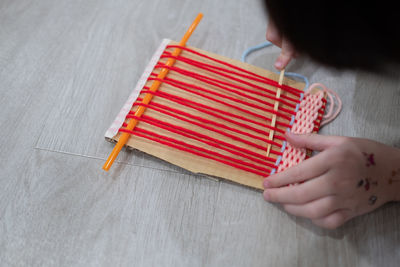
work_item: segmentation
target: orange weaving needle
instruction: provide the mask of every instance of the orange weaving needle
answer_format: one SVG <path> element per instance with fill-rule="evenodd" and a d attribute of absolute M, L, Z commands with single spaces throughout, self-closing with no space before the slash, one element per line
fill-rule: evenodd
<path fill-rule="evenodd" d="M 283 84 L 283 81 L 285 69 L 282 69 L 280 73 L 278 84 L 281 85 Z M 271 124 L 272 127 L 275 127 L 277 117 L 276 114 L 273 114 Z M 277 88 L 276 98 L 279 99 L 281 94 L 281 88 Z M 269 133 L 269 140 L 273 140 L 274 131 L 272 129 Z M 279 106 L 279 102 L 277 101 L 275 101 L 274 107 L 274 111 L 277 111 Z M 267 149 L 267 157 L 269 156 L 271 147 L 271 144 L 268 144 Z"/>
<path fill-rule="evenodd" d="M 130 137 L 130 133 L 123 132 L 120 137 L 118 141 L 107 160 L 103 166 L 104 170 L 108 171 L 122 148 L 126 143 Z M 179 43 L 179 46 L 185 46 L 189 38 L 199 23 L 203 16 L 203 14 L 199 13 Z M 146 105 L 149 104 L 153 97 L 154 94 L 148 93 L 143 97 L 142 103 Z M 157 91 L 161 84 L 161 81 L 155 80 L 152 84 L 149 90 L 153 92 Z M 169 68 L 162 68 L 157 78 L 161 80 L 165 78 L 169 71 Z M 130 119 L 126 129 L 133 130 L 139 121 L 135 119 Z M 139 106 L 134 115 L 137 117 L 141 117 L 144 112 L 147 108 L 144 106 Z M 182 50 L 182 49 L 176 47 L 172 53 L 173 57 L 179 56 Z M 169 58 L 167 62 L 166 61 L 166 66 L 171 67 L 175 62 L 175 58 Z"/>

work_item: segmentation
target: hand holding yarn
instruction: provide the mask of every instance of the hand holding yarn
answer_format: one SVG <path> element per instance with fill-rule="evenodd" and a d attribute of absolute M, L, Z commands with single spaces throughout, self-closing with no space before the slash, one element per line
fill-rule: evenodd
<path fill-rule="evenodd" d="M 299 135 L 288 133 L 287 140 L 294 146 L 300 148 L 307 148 L 321 152 L 317 155 L 280 173 L 274 174 L 264 180 L 264 197 L 266 201 L 281 203 L 286 211 L 294 215 L 309 218 L 315 224 L 321 227 L 331 229 L 336 228 L 352 218 L 372 211 L 387 202 L 400 200 L 400 156 L 400 150 L 371 140 L 336 136 L 324 136 L 315 134 L 305 135 Z"/>

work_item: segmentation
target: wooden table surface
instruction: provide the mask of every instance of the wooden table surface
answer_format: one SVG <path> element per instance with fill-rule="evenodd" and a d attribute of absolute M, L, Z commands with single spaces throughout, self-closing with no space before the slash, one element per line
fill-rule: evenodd
<path fill-rule="evenodd" d="M 157 159 L 139 152 L 122 151 L 110 172 L 100 169 L 113 146 L 104 140 L 104 133 L 127 98 L 151 56 L 163 38 L 179 40 L 198 12 L 204 12 L 204 18 L 188 44 L 238 60 L 244 50 L 265 40 L 266 18 L 259 0 L 240 1 L 118 0 L 57 1 L 3 0 L 0 4 L 0 239 L 0 266 L 398 266 L 400 259 L 400 204 L 388 204 L 371 213 L 352 220 L 337 230 L 323 230 L 311 224 L 308 220 L 287 215 L 279 206 L 264 202 L 261 193 L 240 186 L 195 175 Z M 327 69 L 301 58 L 290 65 L 289 70 L 308 76 L 312 82 L 322 82 L 339 93 L 343 101 L 343 111 L 337 119 L 321 131 L 326 134 L 366 137 L 400 147 L 400 98 L 399 77 L 385 77 L 357 72 L 339 72 Z M 252 64 L 271 70 L 279 49 L 268 48 L 251 55 L 248 60 Z"/>

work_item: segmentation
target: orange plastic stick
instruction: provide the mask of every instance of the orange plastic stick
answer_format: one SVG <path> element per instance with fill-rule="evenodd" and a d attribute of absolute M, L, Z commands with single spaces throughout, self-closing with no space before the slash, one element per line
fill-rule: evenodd
<path fill-rule="evenodd" d="M 107 160 L 103 166 L 104 170 L 108 171 L 122 148 L 126 143 L 130 137 L 130 133 L 123 132 L 120 137 L 118 141 Z M 178 46 L 185 46 L 189 38 L 199 23 L 203 16 L 200 12 L 181 40 Z M 156 93 L 162 82 L 155 80 L 152 84 L 149 90 Z M 161 80 L 165 78 L 169 71 L 169 68 L 162 68 L 157 78 Z M 130 119 L 126 129 L 133 130 L 139 121 L 135 119 Z M 148 93 L 143 97 L 142 103 L 148 105 L 152 99 L 153 95 L 154 94 Z M 147 108 L 143 106 L 139 106 L 134 115 L 140 118 L 146 109 Z M 176 47 L 172 53 L 173 57 L 179 56 L 182 50 L 182 49 Z M 175 58 L 169 58 L 167 62 L 166 61 L 166 66 L 171 67 L 175 62 Z"/>

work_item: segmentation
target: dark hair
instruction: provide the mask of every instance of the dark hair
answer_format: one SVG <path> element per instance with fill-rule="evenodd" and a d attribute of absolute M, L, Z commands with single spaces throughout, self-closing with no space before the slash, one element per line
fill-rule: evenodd
<path fill-rule="evenodd" d="M 336 1 L 312 0 L 308 1 L 270 0 L 265 0 L 265 6 L 270 17 L 282 35 L 289 40 L 299 53 L 307 55 L 319 63 L 341 69 L 346 68 L 355 68 L 374 71 L 382 70 L 391 65 L 400 63 L 400 31 L 399 14 L 396 1 Z"/>

